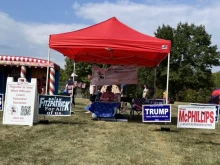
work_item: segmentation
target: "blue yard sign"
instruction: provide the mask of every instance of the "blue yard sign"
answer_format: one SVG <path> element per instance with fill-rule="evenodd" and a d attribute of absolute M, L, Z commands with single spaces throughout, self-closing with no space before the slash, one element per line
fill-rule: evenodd
<path fill-rule="evenodd" d="M 215 106 L 216 107 L 216 111 L 215 122 L 218 123 L 219 113 L 219 105 L 217 104 L 206 104 L 194 103 L 190 103 L 190 105 L 199 106 Z"/>
<path fill-rule="evenodd" d="M 142 118 L 143 122 L 171 122 L 171 106 L 167 104 L 163 105 L 161 104 L 159 105 L 143 105 L 142 108 Z"/>
<path fill-rule="evenodd" d="M 39 102 L 38 111 L 38 115 L 49 116 L 70 116 L 71 114 L 71 97 L 67 96 L 51 95 L 39 95 Z"/>

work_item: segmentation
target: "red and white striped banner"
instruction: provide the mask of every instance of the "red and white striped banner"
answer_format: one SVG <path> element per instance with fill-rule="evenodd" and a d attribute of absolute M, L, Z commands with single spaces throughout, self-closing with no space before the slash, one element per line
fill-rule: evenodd
<path fill-rule="evenodd" d="M 55 72 L 54 68 L 50 68 L 50 80 L 49 93 L 50 95 L 54 95 L 55 91 Z"/>
<path fill-rule="evenodd" d="M 22 78 L 26 78 L 26 67 L 25 66 L 21 66 L 21 72 L 20 77 Z"/>
<path fill-rule="evenodd" d="M 14 65 L 19 66 L 19 65 L 23 66 L 27 66 L 42 67 L 47 67 L 47 65 L 48 61 L 46 60 L 34 58 L 18 56 L 12 56 L 0 55 L 0 65 Z M 49 66 L 54 68 L 55 66 L 56 65 L 52 62 L 50 62 Z"/>

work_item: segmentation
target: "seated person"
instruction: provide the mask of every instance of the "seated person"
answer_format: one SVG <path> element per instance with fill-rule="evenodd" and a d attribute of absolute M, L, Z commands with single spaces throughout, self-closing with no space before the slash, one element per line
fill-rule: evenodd
<path fill-rule="evenodd" d="M 111 88 L 112 87 L 108 86 L 107 85 L 106 92 L 103 93 L 100 98 L 101 101 L 110 102 L 112 102 L 116 100 L 115 94 L 112 92 L 111 93 Z"/>

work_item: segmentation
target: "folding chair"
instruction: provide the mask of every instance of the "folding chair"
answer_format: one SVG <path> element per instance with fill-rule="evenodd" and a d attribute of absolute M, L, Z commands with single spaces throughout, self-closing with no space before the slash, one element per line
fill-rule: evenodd
<path fill-rule="evenodd" d="M 138 113 L 136 114 L 139 115 L 142 113 L 142 105 L 147 104 L 149 104 L 147 99 L 143 98 L 134 98 L 132 101 L 131 106 L 130 117 L 133 118 L 134 118 L 134 112 Z"/>
<path fill-rule="evenodd" d="M 120 107 L 119 112 L 120 113 L 126 112 L 128 108 L 129 103 L 131 106 L 132 104 L 132 98 L 130 98 L 129 96 L 124 99 L 123 100 L 124 104 L 124 108 L 122 110 L 121 108 L 123 107 Z"/>

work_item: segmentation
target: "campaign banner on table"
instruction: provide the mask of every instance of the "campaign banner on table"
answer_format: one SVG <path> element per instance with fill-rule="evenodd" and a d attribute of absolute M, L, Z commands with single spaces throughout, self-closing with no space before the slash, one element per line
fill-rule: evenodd
<path fill-rule="evenodd" d="M 3 94 L 0 94 L 0 111 L 3 111 Z"/>
<path fill-rule="evenodd" d="M 214 106 L 202 106 L 184 105 L 179 105 L 178 108 L 178 114 L 177 127 L 180 128 L 194 128 L 211 129 L 215 129 L 215 119 L 216 107 Z"/>
<path fill-rule="evenodd" d="M 72 98 L 68 96 L 49 95 L 48 95 L 39 95 L 39 102 L 38 111 L 38 115 L 49 116 L 70 116 L 71 114 L 71 107 L 72 109 L 71 102 Z"/>
<path fill-rule="evenodd" d="M 164 99 L 148 99 L 149 104 L 166 104 L 166 100 Z"/>
<path fill-rule="evenodd" d="M 143 105 L 142 108 L 142 121 L 145 122 L 171 122 L 171 106 L 167 104 L 163 105 L 162 104 L 160 105 Z"/>
<path fill-rule="evenodd" d="M 190 103 L 190 105 L 199 106 L 215 106 L 216 108 L 215 118 L 215 122 L 218 123 L 219 115 L 219 105 L 217 104 L 206 104 L 194 103 Z"/>
<path fill-rule="evenodd" d="M 101 68 L 97 66 L 93 66 L 92 69 L 92 85 L 104 85 L 109 84 L 107 85 L 122 84 L 137 84 L 138 82 L 137 67 L 133 66 L 110 66 L 109 68 L 105 69 Z"/>

